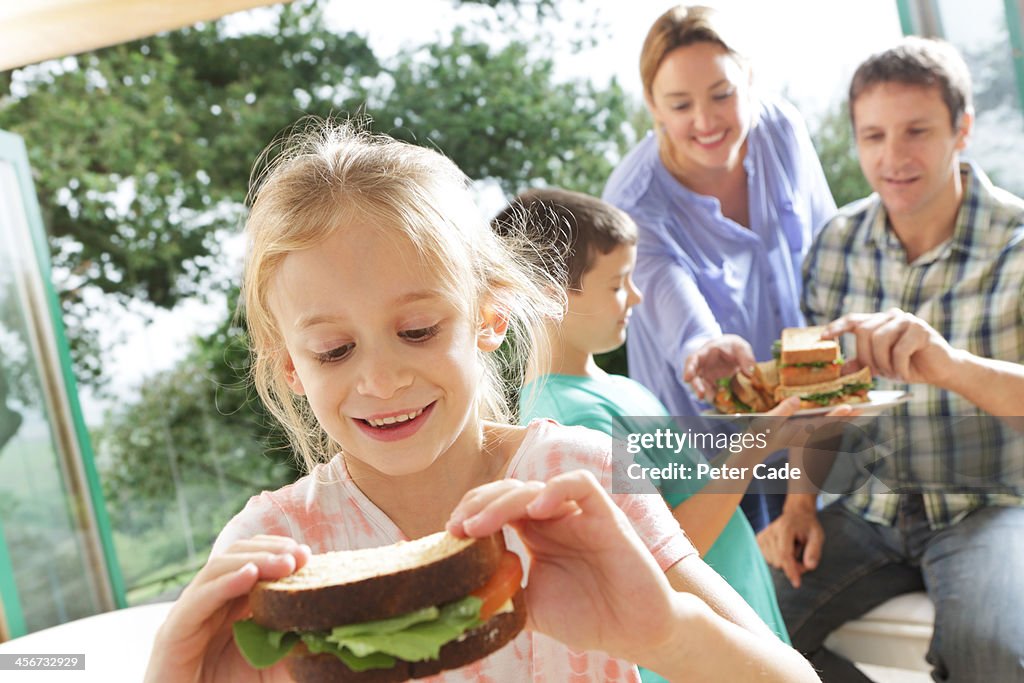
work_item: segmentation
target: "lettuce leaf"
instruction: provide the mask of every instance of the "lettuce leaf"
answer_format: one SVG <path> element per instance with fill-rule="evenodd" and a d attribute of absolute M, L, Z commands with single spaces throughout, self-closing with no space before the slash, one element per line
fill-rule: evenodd
<path fill-rule="evenodd" d="M 330 632 L 302 633 L 284 632 L 267 629 L 249 620 L 236 622 L 233 627 L 236 643 L 244 658 L 255 668 L 266 668 L 282 660 L 301 639 L 311 653 L 329 653 L 338 657 L 353 671 L 393 667 L 397 658 L 407 661 L 420 661 L 439 658 L 440 648 L 479 624 L 479 617 L 482 600 L 472 596 L 438 607 L 430 607 L 396 617 L 336 627 Z"/>
<path fill-rule="evenodd" d="M 438 658 L 441 647 L 477 625 L 482 601 L 471 596 L 441 607 L 434 619 L 418 621 L 401 630 L 394 630 L 390 620 L 345 626 L 333 629 L 327 640 L 346 648 L 357 656 L 366 656 L 376 653 L 383 653 L 407 661 L 420 661 Z"/>
<path fill-rule="evenodd" d="M 233 623 L 233 633 L 236 644 L 244 659 L 252 666 L 258 669 L 270 667 L 285 657 L 299 641 L 298 634 L 270 630 L 263 627 L 250 620 L 244 620 Z"/>
<path fill-rule="evenodd" d="M 800 396 L 801 400 L 804 400 L 817 403 L 824 407 L 829 405 L 833 399 L 842 397 L 842 396 L 856 393 L 860 391 L 869 390 L 873 387 L 874 383 L 853 383 L 845 385 L 835 391 L 818 393 Z"/>

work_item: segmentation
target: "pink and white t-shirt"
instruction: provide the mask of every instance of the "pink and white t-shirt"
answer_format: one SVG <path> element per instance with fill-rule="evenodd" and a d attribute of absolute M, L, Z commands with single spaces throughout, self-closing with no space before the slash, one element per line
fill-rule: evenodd
<path fill-rule="evenodd" d="M 293 484 L 252 497 L 244 509 L 229 522 L 216 541 L 212 554 L 223 552 L 232 542 L 261 534 L 284 535 L 310 546 L 314 553 L 382 546 L 407 539 L 391 519 L 364 495 L 351 479 L 342 457 L 337 456 Z M 596 651 L 577 652 L 542 634 L 524 631 L 498 652 L 465 667 L 423 680 L 432 683 L 463 681 L 498 683 L 526 681 L 545 681 L 557 683 L 593 681 L 597 682 L 640 681 L 635 666 Z M 546 480 L 566 471 L 589 469 L 609 492 L 612 484 L 612 462 L 609 435 L 579 427 L 566 427 L 549 420 L 531 421 L 525 438 L 509 465 L 507 477 L 522 480 Z M 611 494 L 617 505 L 623 510 L 663 571 L 696 551 L 659 495 Z M 525 550 L 513 531 L 504 532 L 508 547 L 525 559 Z"/>

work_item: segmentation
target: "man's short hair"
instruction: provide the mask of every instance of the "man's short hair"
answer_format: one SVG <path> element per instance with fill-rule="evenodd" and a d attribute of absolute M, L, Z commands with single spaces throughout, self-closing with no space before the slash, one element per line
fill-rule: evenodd
<path fill-rule="evenodd" d="M 608 254 L 620 245 L 634 245 L 637 241 L 637 228 L 627 213 L 602 200 L 582 193 L 556 188 L 530 189 L 520 194 L 492 220 L 492 227 L 500 236 L 522 238 L 534 247 L 540 256 L 539 261 L 548 274 L 572 290 L 581 290 L 583 276 L 592 266 L 597 254 Z"/>
<path fill-rule="evenodd" d="M 950 113 L 952 128 L 957 129 L 964 113 L 973 111 L 971 78 L 967 66 L 959 52 L 950 44 L 941 40 L 913 36 L 906 38 L 897 46 L 872 55 L 857 68 L 849 89 L 849 104 L 851 120 L 853 120 L 854 103 L 859 96 L 876 85 L 892 82 L 929 87 L 937 87 Z"/>

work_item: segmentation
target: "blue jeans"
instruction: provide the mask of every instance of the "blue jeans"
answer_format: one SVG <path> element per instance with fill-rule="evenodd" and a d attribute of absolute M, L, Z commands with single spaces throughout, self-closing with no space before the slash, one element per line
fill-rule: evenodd
<path fill-rule="evenodd" d="M 764 486 L 761 481 L 752 481 L 747 492 L 741 499 L 740 508 L 750 523 L 755 533 L 759 532 L 780 515 L 785 498 L 785 493 L 769 493 L 765 491 L 768 487 Z M 771 469 L 781 469 L 787 462 L 783 460 L 775 463 L 767 462 L 767 467 Z"/>
<path fill-rule="evenodd" d="M 870 681 L 847 660 L 822 647 L 829 632 L 895 596 L 912 591 L 926 590 L 935 606 L 936 624 L 926 660 L 933 666 L 932 679 L 962 683 L 1024 683 L 1024 508 L 984 508 L 973 512 L 953 526 L 938 530 L 929 528 L 920 495 L 902 495 L 897 523 L 892 527 L 870 523 L 836 503 L 820 511 L 819 518 L 826 535 L 819 567 L 803 575 L 801 588 L 795 590 L 780 571 L 773 570 L 777 595 L 794 647 L 806 655 L 826 683 Z"/>

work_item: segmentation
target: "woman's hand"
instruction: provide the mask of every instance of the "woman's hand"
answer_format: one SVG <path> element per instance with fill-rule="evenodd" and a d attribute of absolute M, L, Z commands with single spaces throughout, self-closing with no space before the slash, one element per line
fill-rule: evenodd
<path fill-rule="evenodd" d="M 684 366 L 683 380 L 691 384 L 698 396 L 709 402 L 713 401 L 718 381 L 739 372 L 749 375 L 753 373 L 755 359 L 752 348 L 748 342 L 737 335 L 728 334 L 709 341 L 686 359 Z"/>
<path fill-rule="evenodd" d="M 255 670 L 243 659 L 234 642 L 231 628 L 233 623 L 249 615 L 248 595 L 258 580 L 275 580 L 289 575 L 306 564 L 311 554 L 309 547 L 281 536 L 257 536 L 233 544 L 223 553 L 210 558 L 177 600 L 156 636 L 145 679 L 146 683 L 188 681 L 291 681 L 282 662 L 264 671 Z"/>
<path fill-rule="evenodd" d="M 767 434 L 765 454 L 770 454 L 786 448 L 804 447 L 818 425 L 827 424 L 826 418 L 850 418 L 860 416 L 863 412 L 851 404 L 839 404 L 834 406 L 824 415 L 820 415 L 810 418 L 795 415 L 800 409 L 801 402 L 799 397 L 788 397 L 766 413 L 764 417 L 757 418 L 751 424 L 748 431 L 755 434 Z M 795 420 L 785 419 L 795 416 Z"/>
<path fill-rule="evenodd" d="M 644 651 L 661 646 L 674 633 L 677 616 L 673 611 L 673 591 L 666 578 L 625 517 L 590 472 L 581 470 L 561 474 L 544 483 L 507 479 L 484 485 L 467 493 L 452 514 L 446 529 L 454 535 L 480 537 L 496 532 L 506 523 L 514 527 L 530 554 L 529 583 L 525 593 L 529 615 L 529 626 L 580 650 L 599 649 L 631 661 L 644 661 Z"/>

